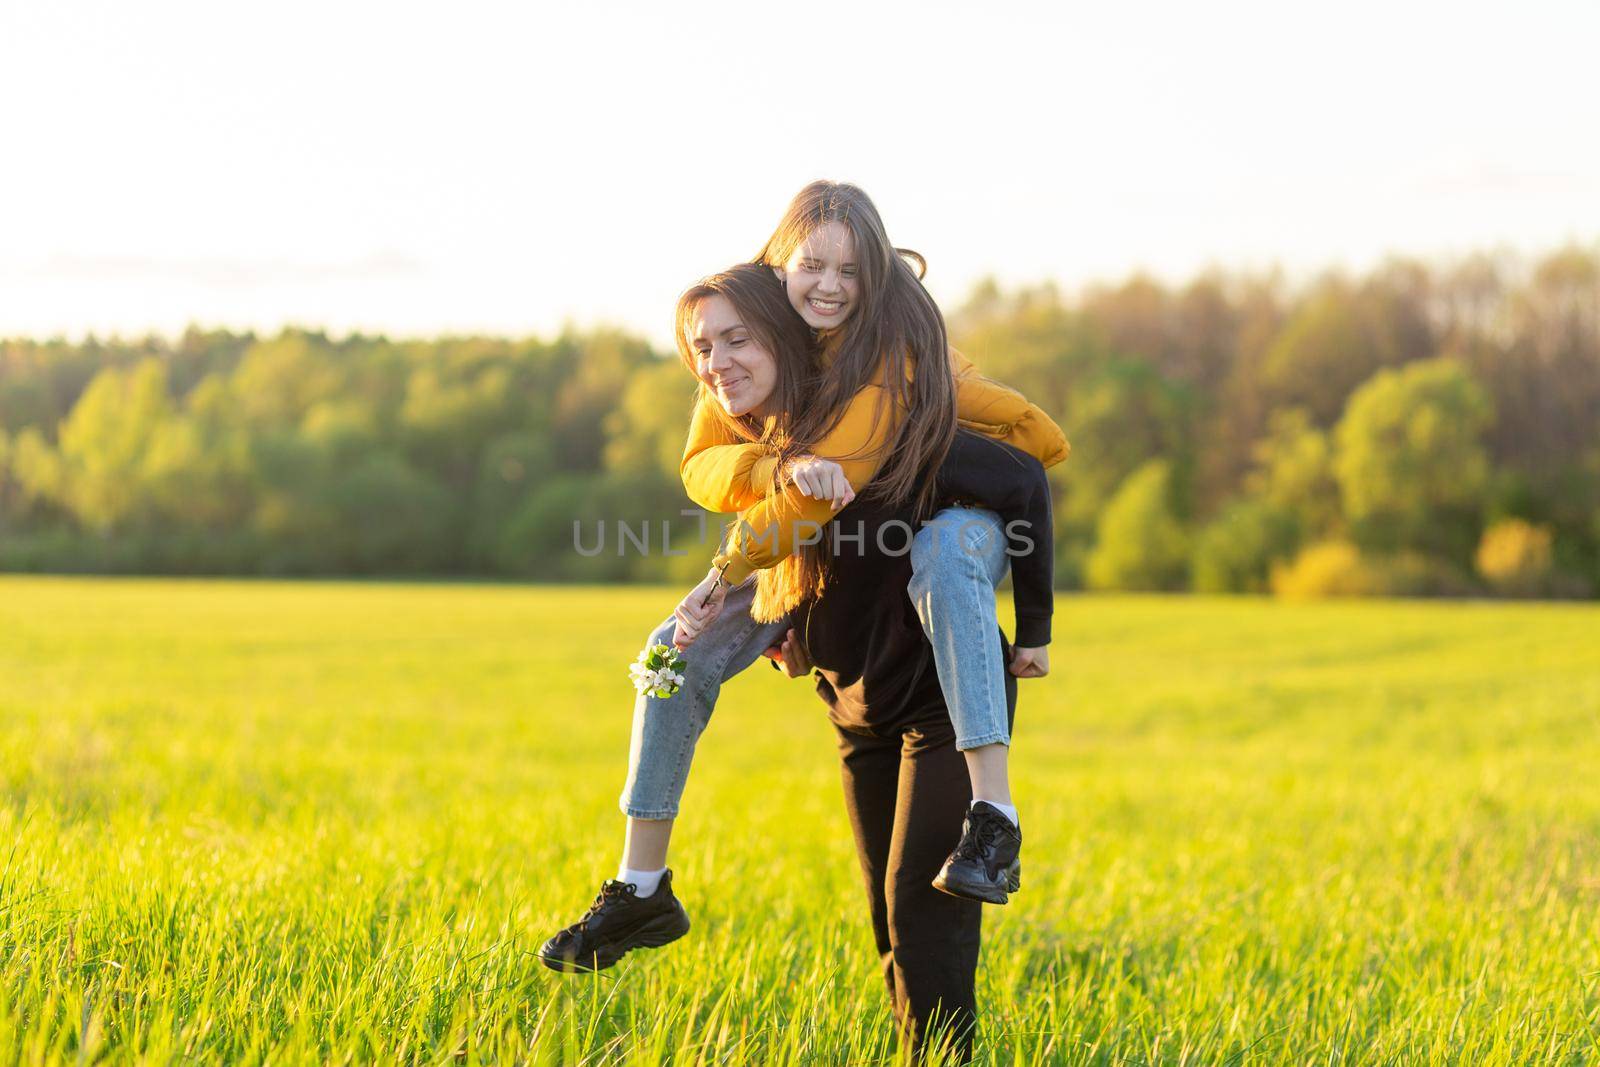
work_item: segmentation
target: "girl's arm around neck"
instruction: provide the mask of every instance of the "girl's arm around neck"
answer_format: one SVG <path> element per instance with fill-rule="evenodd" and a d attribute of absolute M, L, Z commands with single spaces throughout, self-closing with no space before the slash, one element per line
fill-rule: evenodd
<path fill-rule="evenodd" d="M 813 538 L 835 515 L 829 499 L 816 500 L 802 494 L 794 484 L 788 484 L 782 491 L 743 511 L 728 539 L 728 548 L 716 557 L 714 566 L 728 561 L 727 580 L 734 585 L 756 570 L 770 568 L 791 554 L 802 540 Z M 876 475 L 898 434 L 904 415 L 883 385 L 874 384 L 857 391 L 833 429 L 813 448 L 813 455 L 838 463 L 858 495 Z"/>

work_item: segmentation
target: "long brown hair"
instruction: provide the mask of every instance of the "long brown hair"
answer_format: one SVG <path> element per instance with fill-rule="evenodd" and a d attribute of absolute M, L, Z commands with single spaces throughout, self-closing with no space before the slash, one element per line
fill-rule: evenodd
<path fill-rule="evenodd" d="M 729 415 L 702 380 L 695 399 L 735 439 L 764 445 L 778 457 L 770 492 L 779 493 L 786 461 L 809 451 L 817 438 L 796 436 L 793 425 L 812 407 L 823 375 L 816 342 L 809 328 L 790 305 L 782 287 L 768 267 L 748 262 L 709 276 L 684 291 L 677 303 L 674 335 L 680 358 L 691 373 L 696 373 L 697 357 L 692 342 L 693 319 L 701 302 L 717 295 L 729 300 L 743 324 L 772 356 L 776 365 L 776 384 L 767 405 L 771 418 Z M 776 621 L 806 598 L 820 594 L 825 574 L 824 554 L 819 544 L 800 547 L 774 567 L 761 570 L 751 615 L 759 621 Z M 737 519 L 728 535 L 737 535 Z"/>
<path fill-rule="evenodd" d="M 820 338 L 831 356 L 812 402 L 793 414 L 792 436 L 807 441 L 819 441 L 837 425 L 852 397 L 865 386 L 882 381 L 890 402 L 904 409 L 905 419 L 868 492 L 895 506 L 914 500 L 919 515 L 930 512 L 935 489 L 931 473 L 944 459 L 956 430 L 955 387 L 949 363 L 947 334 L 942 313 L 921 283 L 927 263 L 919 253 L 892 246 L 875 205 L 861 188 L 845 183 L 815 180 L 797 194 L 755 260 L 780 270 L 813 232 L 833 221 L 845 225 L 853 236 L 860 283 L 858 305 L 842 326 Z M 881 406 L 875 417 L 882 421 L 891 415 Z"/>

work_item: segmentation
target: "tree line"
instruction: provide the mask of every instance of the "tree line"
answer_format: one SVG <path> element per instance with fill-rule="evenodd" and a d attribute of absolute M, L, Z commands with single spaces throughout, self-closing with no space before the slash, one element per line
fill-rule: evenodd
<path fill-rule="evenodd" d="M 1444 265 L 1396 259 L 1360 276 L 1331 273 L 1295 286 L 1279 275 L 1209 272 L 1177 286 L 1140 276 L 1070 295 L 1050 285 L 1011 291 L 984 282 L 949 317 L 952 339 L 984 372 L 1019 388 L 1063 425 L 1073 456 L 1053 470 L 1058 584 L 1067 588 L 1340 594 L 1592 596 L 1600 584 L 1600 249 L 1574 246 L 1532 260 L 1486 253 Z M 675 358 L 620 330 L 569 331 L 552 340 L 467 337 L 403 340 L 292 329 L 271 336 L 192 329 L 177 338 L 0 341 L 0 570 L 287 575 L 473 575 L 571 581 L 682 580 L 703 572 L 718 526 L 697 521 L 676 477 L 694 384 Z"/>

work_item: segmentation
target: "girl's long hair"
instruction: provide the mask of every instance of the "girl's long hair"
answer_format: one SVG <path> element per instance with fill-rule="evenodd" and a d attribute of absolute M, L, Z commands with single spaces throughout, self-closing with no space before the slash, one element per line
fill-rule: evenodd
<path fill-rule="evenodd" d="M 776 365 L 776 384 L 767 405 L 772 414 L 769 418 L 730 415 L 702 380 L 695 400 L 735 439 L 766 446 L 779 460 L 769 492 L 781 492 L 786 461 L 810 451 L 817 438 L 796 436 L 793 425 L 813 404 L 823 378 L 816 342 L 809 328 L 790 305 L 782 286 L 768 267 L 749 262 L 709 276 L 684 291 L 677 303 L 674 334 L 679 356 L 691 373 L 696 373 L 697 357 L 691 338 L 694 317 L 700 302 L 717 295 L 729 300 L 744 325 L 772 356 Z M 821 593 L 825 572 L 823 551 L 818 544 L 801 547 L 774 567 L 760 570 L 752 615 L 759 621 L 776 621 L 804 600 Z M 728 536 L 737 534 L 737 519 Z"/>
<path fill-rule="evenodd" d="M 755 260 L 771 268 L 784 268 L 793 254 L 815 230 L 837 220 L 853 235 L 860 287 L 856 307 L 842 326 L 819 337 L 831 356 L 814 397 L 793 419 L 792 436 L 807 441 L 820 440 L 837 425 L 852 397 L 864 387 L 880 381 L 906 417 L 868 492 L 895 507 L 913 501 L 919 517 L 928 514 L 935 499 L 932 473 L 944 459 L 956 431 L 955 386 L 949 362 L 947 333 L 942 313 L 921 283 L 927 263 L 917 252 L 892 246 L 875 205 L 861 188 L 845 183 L 814 181 L 797 194 Z M 880 408 L 875 418 L 888 420 L 891 411 Z"/>

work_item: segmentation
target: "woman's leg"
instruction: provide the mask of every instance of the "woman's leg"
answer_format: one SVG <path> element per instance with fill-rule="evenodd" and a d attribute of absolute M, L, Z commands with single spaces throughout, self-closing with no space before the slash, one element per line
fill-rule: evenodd
<path fill-rule="evenodd" d="M 933 648 L 938 675 L 956 733 L 956 747 L 964 753 L 974 797 L 1009 809 L 1011 805 L 1007 760 L 1010 735 L 1006 690 L 1008 675 L 996 624 L 995 591 L 1007 572 L 1006 535 L 999 515 L 985 509 L 945 508 L 918 532 L 912 543 L 913 577 L 907 588 Z"/>
<path fill-rule="evenodd" d="M 963 760 L 952 744 L 947 724 L 939 724 L 935 741 L 921 734 L 878 737 L 838 729 L 844 795 L 866 887 L 873 931 L 894 1014 L 911 1051 L 923 1053 L 936 1033 L 944 1035 L 962 1060 L 970 1056 L 975 1016 L 975 976 L 979 947 L 981 905 L 938 892 L 929 883 L 959 836 L 969 794 Z"/>
<path fill-rule="evenodd" d="M 945 723 L 937 723 L 924 732 L 906 731 L 901 747 L 893 831 L 885 890 L 896 987 L 905 1001 L 904 1015 L 914 1050 L 922 1053 L 935 1041 L 946 1042 L 962 1061 L 970 1058 L 976 1025 L 975 978 L 981 939 L 981 904 L 940 892 L 930 884 L 961 835 L 970 796 L 965 763 Z"/>
<path fill-rule="evenodd" d="M 842 781 L 847 812 L 853 829 L 868 900 L 872 928 L 882 971 L 897 1021 L 904 1027 L 903 998 L 897 990 L 885 889 L 894 830 L 895 809 L 900 765 L 900 743 L 898 737 L 881 738 L 838 728 Z"/>
<path fill-rule="evenodd" d="M 788 622 L 758 623 L 749 616 L 756 584 L 752 579 L 729 591 L 722 611 L 685 654 L 684 681 L 678 693 L 666 699 L 642 694 L 635 701 L 627 779 L 619 803 L 628 820 L 622 868 L 653 872 L 665 867 L 671 831 L 699 737 L 707 725 L 723 683 L 750 666 L 766 648 L 781 640 Z M 670 617 L 652 632 L 648 643 L 672 645 L 676 621 Z"/>

